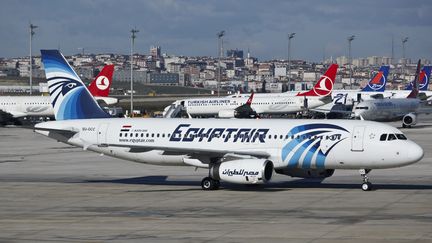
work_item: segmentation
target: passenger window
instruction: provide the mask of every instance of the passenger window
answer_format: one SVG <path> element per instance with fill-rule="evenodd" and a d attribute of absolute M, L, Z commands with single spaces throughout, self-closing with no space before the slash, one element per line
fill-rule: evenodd
<path fill-rule="evenodd" d="M 388 141 L 395 140 L 397 139 L 395 135 L 393 134 L 389 134 L 387 141 L 388 139 Z"/>
<path fill-rule="evenodd" d="M 380 137 L 380 141 L 386 141 L 387 137 L 387 134 L 382 134 Z"/>
<path fill-rule="evenodd" d="M 403 140 L 407 140 L 406 136 L 403 134 L 396 134 L 397 139 Z"/>
<path fill-rule="evenodd" d="M 122 137 L 122 133 L 120 133 L 119 136 Z"/>

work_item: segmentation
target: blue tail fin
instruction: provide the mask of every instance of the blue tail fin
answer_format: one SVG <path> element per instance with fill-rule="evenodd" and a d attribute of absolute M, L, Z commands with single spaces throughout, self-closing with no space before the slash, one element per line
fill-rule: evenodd
<path fill-rule="evenodd" d="M 419 79 L 418 82 L 419 87 L 419 91 L 426 91 L 428 90 L 429 80 L 431 73 L 432 66 L 424 66 L 420 73 Z M 412 86 L 413 82 L 412 80 L 405 88 L 405 90 L 412 90 Z"/>
<path fill-rule="evenodd" d="M 381 66 L 379 71 L 368 83 L 361 91 L 372 92 L 383 92 L 385 89 L 387 78 L 389 71 L 389 66 Z"/>
<path fill-rule="evenodd" d="M 101 118 L 109 118 L 108 114 L 102 110 L 79 77 L 68 63 L 62 54 L 57 50 L 41 50 L 42 59 L 49 88 L 51 102 L 53 107 L 56 120 L 82 119 Z"/>

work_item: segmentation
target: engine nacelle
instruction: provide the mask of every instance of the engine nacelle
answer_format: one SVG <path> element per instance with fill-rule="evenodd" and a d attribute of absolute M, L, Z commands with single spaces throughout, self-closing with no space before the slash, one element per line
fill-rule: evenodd
<path fill-rule="evenodd" d="M 214 179 L 218 180 L 222 180 L 228 182 L 240 184 L 263 184 L 271 180 L 273 173 L 274 167 L 273 162 L 268 160 L 258 159 L 239 159 L 225 162 L 213 165 L 210 169 L 210 176 Z"/>
<path fill-rule="evenodd" d="M 402 120 L 402 123 L 403 127 L 409 127 L 417 124 L 417 115 L 413 113 L 408 113 L 410 114 L 405 115 Z"/>
<path fill-rule="evenodd" d="M 236 111 L 234 110 L 222 110 L 218 112 L 218 117 L 221 118 L 235 118 L 236 116 Z"/>
<path fill-rule="evenodd" d="M 285 169 L 280 169 L 276 170 L 276 173 L 281 174 L 287 175 L 292 177 L 307 178 L 326 178 L 332 176 L 334 173 L 334 169 L 309 169 L 289 168 L 283 168 Z"/>

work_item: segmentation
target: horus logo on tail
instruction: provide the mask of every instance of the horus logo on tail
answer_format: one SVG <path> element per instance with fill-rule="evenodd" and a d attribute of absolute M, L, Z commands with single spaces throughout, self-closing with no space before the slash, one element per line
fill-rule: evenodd
<path fill-rule="evenodd" d="M 41 50 L 42 59 L 49 88 L 51 102 L 53 107 L 56 120 L 78 119 L 91 118 L 105 118 L 110 117 L 99 106 L 93 98 L 79 77 L 71 67 L 61 53 L 57 50 Z"/>

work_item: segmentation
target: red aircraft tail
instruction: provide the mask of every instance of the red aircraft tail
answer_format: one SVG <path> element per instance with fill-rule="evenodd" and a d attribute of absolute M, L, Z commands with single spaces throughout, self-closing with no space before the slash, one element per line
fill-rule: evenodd
<path fill-rule="evenodd" d="M 409 98 L 417 98 L 419 91 L 419 82 L 420 72 L 421 60 L 419 59 L 417 66 L 415 78 L 413 82 L 412 83 L 412 90 L 408 96 L 406 97 Z"/>
<path fill-rule="evenodd" d="M 88 88 L 90 92 L 93 96 L 102 97 L 106 97 L 109 95 L 111 84 L 113 74 L 114 70 L 114 65 L 106 65 L 98 75 L 90 84 Z"/>
<path fill-rule="evenodd" d="M 338 67 L 338 65 L 336 64 L 332 64 L 325 73 L 318 81 L 314 87 L 311 90 L 297 94 L 297 96 L 326 96 L 332 93 Z"/>

